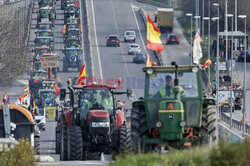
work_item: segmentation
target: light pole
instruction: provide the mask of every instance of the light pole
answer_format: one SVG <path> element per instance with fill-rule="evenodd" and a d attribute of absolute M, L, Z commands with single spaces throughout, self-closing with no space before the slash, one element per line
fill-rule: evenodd
<path fill-rule="evenodd" d="M 199 25 L 200 25 L 200 20 L 199 20 L 201 16 L 196 15 L 192 18 L 194 18 L 197 23 L 198 21 L 198 25 Z M 196 33 L 198 30 L 199 29 L 201 28 L 198 26 L 198 28 L 196 29 Z"/>
<path fill-rule="evenodd" d="M 191 44 L 190 48 L 190 52 L 191 58 L 190 56 L 191 62 L 190 63 L 192 66 L 192 57 L 193 59 L 192 54 L 192 18 L 193 14 L 191 13 L 186 13 L 186 16 L 190 17 L 190 46 Z"/>
<path fill-rule="evenodd" d="M 204 41 L 204 19 L 202 19 L 202 38 Z M 202 0 L 202 18 L 204 18 L 204 9 L 205 3 L 204 5 L 204 0 Z M 203 46 L 204 48 L 204 45 Z"/>
<path fill-rule="evenodd" d="M 208 31 L 208 59 L 210 59 L 210 32 Z M 203 21 L 206 20 L 208 21 L 208 28 L 209 30 L 210 24 L 210 17 L 203 17 Z M 208 70 L 209 84 L 210 82 L 210 66 L 209 64 Z"/>
<path fill-rule="evenodd" d="M 218 112 L 217 116 L 218 118 L 218 115 L 221 115 L 221 113 L 219 109 L 219 4 L 217 3 L 213 3 L 213 6 L 217 7 L 218 11 L 217 9 L 217 17 L 213 17 L 212 20 L 215 21 L 217 20 L 217 41 L 216 45 L 217 43 L 216 52 L 216 85 L 217 83 L 216 90 L 216 107 Z M 219 116 L 220 119 L 221 116 Z"/>
<path fill-rule="evenodd" d="M 225 27 L 224 31 L 226 32 L 226 64 L 228 60 L 228 25 L 227 12 L 228 8 L 227 10 L 228 4 L 228 0 L 225 0 Z"/>
<path fill-rule="evenodd" d="M 232 95 L 233 97 L 233 87 L 232 83 L 233 73 L 232 75 L 233 71 L 233 67 L 232 63 L 233 55 L 233 14 L 227 14 L 227 17 L 231 17 L 231 24 L 232 22 L 231 28 L 232 32 L 231 30 L 231 67 L 230 65 L 231 69 L 231 79 L 230 88 L 231 86 L 230 91 L 230 130 L 232 127 L 232 112 L 233 100 Z"/>
<path fill-rule="evenodd" d="M 235 0 L 235 33 L 237 30 L 237 0 Z M 236 51 L 237 50 L 237 46 L 236 42 L 237 44 L 237 39 L 235 39 L 235 46 L 234 50 Z"/>
<path fill-rule="evenodd" d="M 244 15 L 239 15 L 238 18 L 241 18 L 245 20 L 245 25 L 244 32 L 245 30 L 244 34 L 245 32 L 244 36 L 245 34 L 244 39 L 244 47 L 245 45 L 244 52 L 244 83 L 243 87 L 244 85 L 243 100 L 243 126 L 242 124 L 243 128 L 243 136 L 245 132 L 245 120 L 246 104 L 246 51 L 247 47 L 246 44 L 247 46 L 246 37 L 246 17 L 248 16 Z"/>

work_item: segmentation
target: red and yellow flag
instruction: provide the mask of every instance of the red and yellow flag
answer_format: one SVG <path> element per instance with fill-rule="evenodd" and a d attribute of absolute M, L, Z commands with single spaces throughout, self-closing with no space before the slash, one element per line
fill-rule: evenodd
<path fill-rule="evenodd" d="M 86 79 L 86 69 L 85 64 L 84 64 L 81 69 L 80 72 L 78 80 L 78 83 L 76 84 L 80 85 L 84 85 L 86 84 L 82 81 Z"/>
<path fill-rule="evenodd" d="M 28 92 L 28 90 L 27 86 L 24 86 L 24 91 L 27 92 Z"/>
<path fill-rule="evenodd" d="M 33 97 L 33 116 L 35 116 L 35 112 L 38 108 L 37 103 L 36 105 L 36 101 Z"/>
<path fill-rule="evenodd" d="M 63 36 L 66 32 L 66 26 L 65 24 L 62 30 L 62 31 Z"/>
<path fill-rule="evenodd" d="M 74 2 L 74 8 L 77 8 L 77 4 L 76 0 Z"/>
<path fill-rule="evenodd" d="M 158 28 L 154 25 L 154 23 L 150 18 L 149 14 L 147 14 L 147 20 L 148 18 L 147 27 L 147 48 L 153 50 L 157 51 L 157 55 L 158 54 L 163 50 L 164 50 L 164 46 L 163 46 L 161 41 L 160 38 L 161 33 Z"/>
<path fill-rule="evenodd" d="M 146 67 L 152 67 L 151 57 L 149 55 L 147 56 Z"/>
<path fill-rule="evenodd" d="M 56 82 L 55 84 L 54 93 L 57 97 L 59 95 L 60 89 L 60 87 L 59 89 Z"/>
<path fill-rule="evenodd" d="M 6 104 L 5 103 L 7 99 L 7 92 L 5 92 L 5 93 L 2 100 L 2 104 Z"/>
<path fill-rule="evenodd" d="M 213 64 L 212 63 L 210 59 L 207 59 L 203 65 L 202 67 L 204 68 L 208 68 L 209 66 L 209 65 Z"/>

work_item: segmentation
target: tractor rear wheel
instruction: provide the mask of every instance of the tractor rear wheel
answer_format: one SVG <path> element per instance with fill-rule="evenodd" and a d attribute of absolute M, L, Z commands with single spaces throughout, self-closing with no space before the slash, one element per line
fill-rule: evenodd
<path fill-rule="evenodd" d="M 125 152 L 131 152 L 132 149 L 131 144 L 131 131 L 129 127 L 127 126 L 125 125 L 127 124 L 123 124 L 119 129 L 119 151 L 120 153 Z"/>
<path fill-rule="evenodd" d="M 69 155 L 69 160 L 83 160 L 83 144 L 81 128 L 78 126 L 70 126 L 68 129 L 68 137 L 69 153 L 68 151 Z"/>
<path fill-rule="evenodd" d="M 101 160 L 101 152 L 87 152 L 87 160 Z"/>
<path fill-rule="evenodd" d="M 141 140 L 144 135 L 147 135 L 147 129 L 148 131 L 147 125 L 146 112 L 141 109 L 139 108 L 141 107 L 134 107 L 132 111 L 131 112 L 131 125 L 132 149 L 133 152 L 138 153 L 141 151 L 141 146 L 142 140 Z"/>
<path fill-rule="evenodd" d="M 55 147 L 56 154 L 60 154 L 60 140 L 61 142 L 60 132 L 57 132 L 56 130 L 56 149 Z"/>
<path fill-rule="evenodd" d="M 201 136 L 202 134 L 201 140 L 202 145 L 209 146 L 214 145 L 212 144 L 217 144 L 218 140 L 218 136 L 217 121 L 216 107 L 214 106 L 209 106 L 203 110 L 202 121 Z"/>
<path fill-rule="evenodd" d="M 64 115 L 62 115 L 60 119 L 61 119 L 60 124 L 61 129 L 60 130 L 60 135 L 61 139 L 60 144 L 60 160 L 68 160 L 68 155 L 66 154 L 68 154 L 67 150 L 68 152 L 67 135 L 67 123 Z"/>

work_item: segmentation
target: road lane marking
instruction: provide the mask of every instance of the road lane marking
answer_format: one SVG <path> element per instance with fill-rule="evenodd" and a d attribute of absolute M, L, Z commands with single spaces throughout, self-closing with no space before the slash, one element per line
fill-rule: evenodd
<path fill-rule="evenodd" d="M 101 79 L 103 80 L 102 66 L 101 65 L 100 54 L 98 44 L 96 30 L 95 18 L 95 14 L 94 9 L 93 0 L 91 0 L 92 9 L 93 21 L 93 25 L 95 37 L 95 42 L 97 50 L 98 64 L 99 64 L 100 74 Z"/>

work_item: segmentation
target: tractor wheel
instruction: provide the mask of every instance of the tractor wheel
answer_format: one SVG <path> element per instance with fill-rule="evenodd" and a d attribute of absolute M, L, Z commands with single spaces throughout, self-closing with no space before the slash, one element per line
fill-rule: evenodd
<path fill-rule="evenodd" d="M 101 152 L 87 152 L 87 160 L 101 160 Z"/>
<path fill-rule="evenodd" d="M 83 147 L 82 132 L 80 127 L 78 126 L 70 126 L 68 129 L 68 139 L 69 143 L 68 141 L 69 149 L 69 160 L 83 160 Z"/>
<path fill-rule="evenodd" d="M 34 140 L 34 148 L 37 155 L 40 154 L 40 137 L 35 137 Z"/>
<path fill-rule="evenodd" d="M 141 108 L 135 106 L 131 112 L 131 131 L 132 151 L 136 153 L 139 153 L 141 150 L 141 146 L 142 140 L 141 140 L 144 135 L 147 135 L 147 129 L 148 131 L 147 125 L 146 112 L 139 109 Z"/>
<path fill-rule="evenodd" d="M 125 125 L 122 125 L 119 129 L 119 151 L 120 153 L 127 152 L 131 152 L 132 148 L 131 150 L 131 131 L 129 127 L 124 124 Z"/>
<path fill-rule="evenodd" d="M 61 142 L 60 132 L 56 132 L 56 146 L 55 150 L 56 154 L 60 154 L 60 140 Z"/>
<path fill-rule="evenodd" d="M 217 144 L 218 140 L 218 135 L 217 122 L 216 107 L 214 106 L 209 106 L 203 110 L 202 121 L 201 136 L 202 145 L 209 146 L 214 145 L 212 144 Z"/>
<path fill-rule="evenodd" d="M 68 154 L 67 150 L 68 152 L 67 136 L 67 123 L 64 115 L 62 115 L 60 119 L 61 119 L 60 124 L 61 129 L 60 130 L 60 135 L 61 139 L 60 144 L 60 160 L 68 160 L 68 155 L 66 154 Z"/>

